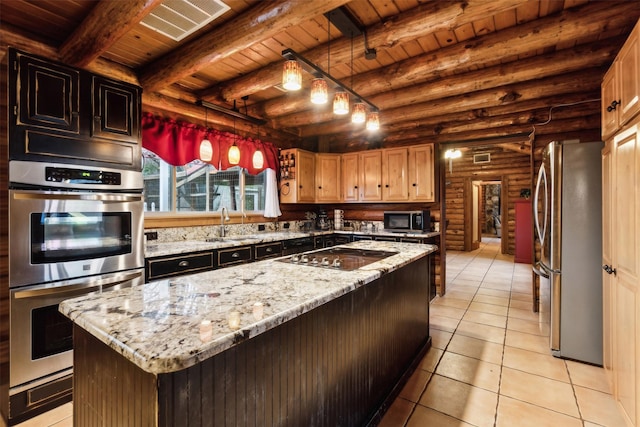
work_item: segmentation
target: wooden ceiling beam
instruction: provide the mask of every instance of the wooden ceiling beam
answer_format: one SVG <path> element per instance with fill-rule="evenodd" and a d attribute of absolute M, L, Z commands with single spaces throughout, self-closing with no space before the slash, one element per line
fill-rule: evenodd
<path fill-rule="evenodd" d="M 265 126 L 258 126 L 249 122 L 239 119 L 234 120 L 231 116 L 213 111 L 208 110 L 205 118 L 205 107 L 198 106 L 191 102 L 169 97 L 157 92 L 148 92 L 144 91 L 142 95 L 142 104 L 144 112 L 149 112 L 153 114 L 158 114 L 159 109 L 162 116 L 166 116 L 165 112 L 172 112 L 175 114 L 169 117 L 178 120 L 183 120 L 202 125 L 206 125 L 211 128 L 227 131 L 231 131 L 235 128 L 237 133 L 243 135 L 251 135 L 265 141 L 269 141 L 273 142 L 278 146 L 292 146 L 301 141 L 296 136 Z"/>
<path fill-rule="evenodd" d="M 553 76 L 543 79 L 493 88 L 441 99 L 437 99 L 422 103 L 381 111 L 380 116 L 381 127 L 383 131 L 385 123 L 391 123 L 418 120 L 424 117 L 454 114 L 463 111 L 486 108 L 501 105 L 506 105 L 561 93 L 573 93 L 583 91 L 591 91 L 591 88 L 599 86 L 605 70 L 601 68 L 590 68 L 576 72 Z M 274 127 L 283 128 L 291 127 L 304 129 L 306 123 L 303 119 L 307 116 L 294 115 L 283 118 L 273 120 Z M 354 128 L 346 118 L 343 122 L 329 123 L 327 130 L 333 128 L 335 132 L 345 131 L 346 127 Z M 301 135 L 309 135 L 311 134 L 302 130 Z"/>
<path fill-rule="evenodd" d="M 364 96 L 369 97 L 375 93 L 390 92 L 399 95 L 402 89 L 410 88 L 407 92 L 417 93 L 413 88 L 418 84 L 439 79 L 444 75 L 453 74 L 462 64 L 472 64 L 476 66 L 502 58 L 513 58 L 564 43 L 583 39 L 587 35 L 597 36 L 609 29 L 629 25 L 634 22 L 640 8 L 640 1 L 612 6 L 602 3 L 591 3 L 531 22 L 483 36 L 470 41 L 443 48 L 431 54 L 410 58 L 392 65 L 354 76 L 353 89 Z M 287 106 L 283 104 L 278 105 L 288 109 L 295 108 L 300 123 L 315 123 L 332 121 L 334 117 L 330 111 L 320 112 L 314 109 L 308 110 L 314 106 L 301 98 Z M 260 105 L 253 105 L 251 115 L 263 116 Z M 383 98 L 375 104 L 380 106 L 383 113 L 387 108 Z M 283 115 L 274 110 L 270 111 L 270 116 Z M 298 126 L 292 123 L 286 124 L 282 126 Z"/>
<path fill-rule="evenodd" d="M 513 83 L 532 80 L 603 65 L 611 63 L 624 41 L 624 37 L 617 37 L 592 44 L 580 46 L 478 70 L 467 73 L 446 77 L 411 86 L 410 89 L 389 91 L 369 97 L 370 101 L 387 109 L 399 107 L 456 95 L 467 94 L 482 89 L 502 86 Z M 317 109 L 300 113 L 309 107 L 307 94 L 295 97 L 289 96 L 279 97 L 250 107 L 251 114 L 271 118 L 294 113 L 299 114 L 308 119 L 308 124 L 319 118 Z M 330 111 L 320 117 L 334 119 Z M 495 52 L 495 58 L 501 58 L 504 52 Z M 423 61 L 428 61 L 432 55 L 423 55 Z M 327 110 L 331 106 L 324 106 L 323 110 Z"/>
<path fill-rule="evenodd" d="M 0 27 L 0 43 L 4 51 L 10 46 L 17 49 L 47 58 L 54 61 L 63 62 L 58 49 L 54 46 L 33 39 L 16 30 L 10 25 L 3 23 Z M 138 78 L 136 73 L 129 68 L 124 66 L 102 58 L 99 58 L 81 68 L 97 74 L 108 76 L 112 78 L 134 84 L 138 84 Z"/>
<path fill-rule="evenodd" d="M 347 3 L 349 0 L 302 1 L 297 0 L 280 0 L 272 1 L 256 2 L 254 7 L 230 21 L 202 36 L 184 44 L 141 69 L 139 75 L 140 81 L 144 89 L 148 91 L 155 91 L 171 84 L 186 76 L 197 73 L 201 69 L 230 56 L 261 41 L 272 37 L 288 28 L 298 25 L 314 17 Z"/>
<path fill-rule="evenodd" d="M 368 45 L 382 51 L 395 46 L 438 31 L 452 30 L 463 24 L 472 22 L 478 19 L 516 8 L 529 0 L 502 0 L 496 1 L 472 0 L 464 2 L 460 1 L 450 2 L 428 2 L 366 29 Z M 231 101 L 274 86 L 281 81 L 282 65 L 280 60 L 249 74 L 230 80 L 202 91 L 201 96 L 205 99 Z M 336 63 L 349 62 L 351 57 L 351 38 L 343 37 L 331 41 L 330 48 L 331 62 Z M 328 47 L 326 43 L 302 53 L 304 57 L 319 65 L 326 64 Z"/>
<path fill-rule="evenodd" d="M 101 0 L 93 8 L 83 21 L 59 48 L 60 57 L 64 63 L 79 67 L 85 67 L 94 61 L 110 48 L 114 43 L 128 32 L 164 0 L 133 0 L 123 1 Z"/>

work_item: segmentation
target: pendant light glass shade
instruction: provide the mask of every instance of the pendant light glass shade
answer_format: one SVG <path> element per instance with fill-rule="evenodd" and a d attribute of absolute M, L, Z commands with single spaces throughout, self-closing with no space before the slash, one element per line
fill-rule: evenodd
<path fill-rule="evenodd" d="M 365 123 L 366 117 L 366 107 L 364 103 L 359 102 L 354 104 L 351 119 L 352 123 L 358 124 L 363 123 Z"/>
<path fill-rule="evenodd" d="M 373 131 L 378 130 L 380 126 L 379 121 L 379 117 L 378 112 L 370 112 L 367 117 L 366 125 L 366 129 L 369 130 Z"/>
<path fill-rule="evenodd" d="M 213 147 L 210 141 L 205 137 L 200 143 L 199 148 L 199 158 L 201 161 L 208 162 L 212 160 L 213 151 Z"/>
<path fill-rule="evenodd" d="M 287 90 L 300 90 L 302 81 L 301 68 L 300 64 L 294 60 L 289 60 L 284 63 L 282 83 L 283 87 Z"/>
<path fill-rule="evenodd" d="M 310 97 L 311 102 L 315 104 L 323 104 L 327 103 L 328 99 L 328 86 L 326 81 L 322 78 L 315 78 L 312 82 Z"/>
<path fill-rule="evenodd" d="M 229 164 L 233 165 L 237 165 L 239 163 L 240 159 L 240 151 L 238 147 L 234 142 L 232 146 L 229 148 L 228 155 L 228 160 Z"/>
<path fill-rule="evenodd" d="M 264 156 L 261 150 L 257 149 L 254 153 L 252 159 L 252 164 L 255 169 L 262 169 L 264 165 Z"/>
<path fill-rule="evenodd" d="M 344 115 L 349 113 L 349 98 L 347 93 L 343 91 L 339 91 L 335 93 L 333 105 L 333 113 L 339 115 Z"/>

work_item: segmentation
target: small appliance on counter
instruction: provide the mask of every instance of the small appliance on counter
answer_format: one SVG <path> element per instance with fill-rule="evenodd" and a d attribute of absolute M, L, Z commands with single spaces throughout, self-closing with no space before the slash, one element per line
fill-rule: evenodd
<path fill-rule="evenodd" d="M 343 229 L 344 221 L 344 210 L 339 209 L 335 209 L 334 212 L 334 229 L 337 230 L 341 230 Z"/>
<path fill-rule="evenodd" d="M 330 224 L 328 216 L 326 211 L 321 209 L 318 213 L 316 220 L 316 228 L 319 230 L 329 230 L 330 228 Z"/>
<path fill-rule="evenodd" d="M 421 210 L 417 211 L 384 211 L 384 230 L 392 232 L 427 232 L 431 231 L 431 221 L 430 210 Z"/>

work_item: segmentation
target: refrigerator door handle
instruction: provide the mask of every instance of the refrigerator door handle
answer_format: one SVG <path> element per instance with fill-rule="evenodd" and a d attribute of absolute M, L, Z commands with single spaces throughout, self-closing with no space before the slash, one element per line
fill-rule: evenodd
<path fill-rule="evenodd" d="M 550 277 L 548 273 L 545 270 L 541 263 L 538 262 L 532 269 L 535 274 L 544 278 L 547 279 Z"/>
<path fill-rule="evenodd" d="M 548 188 L 545 168 L 544 163 L 540 166 L 533 203 L 534 223 L 537 235 L 538 235 L 540 243 L 543 244 L 546 232 L 547 222 L 547 215 L 548 207 L 546 206 L 548 199 Z M 544 201 L 545 205 L 543 208 L 543 221 L 542 228 L 539 219 L 539 208 L 538 203 L 541 189 L 541 185 L 544 192 Z"/>

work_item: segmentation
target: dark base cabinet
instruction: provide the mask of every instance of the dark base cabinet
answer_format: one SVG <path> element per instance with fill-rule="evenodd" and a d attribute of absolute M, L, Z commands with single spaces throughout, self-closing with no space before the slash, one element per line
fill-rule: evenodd
<path fill-rule="evenodd" d="M 144 426 L 359 426 L 377 423 L 432 343 L 429 334 L 429 287 L 423 277 L 429 277 L 429 257 L 425 257 L 354 291 L 253 338 L 247 340 L 195 366 L 175 373 L 155 375 L 146 373 L 76 325 L 74 332 L 74 424 L 83 427 L 111 425 Z"/>

